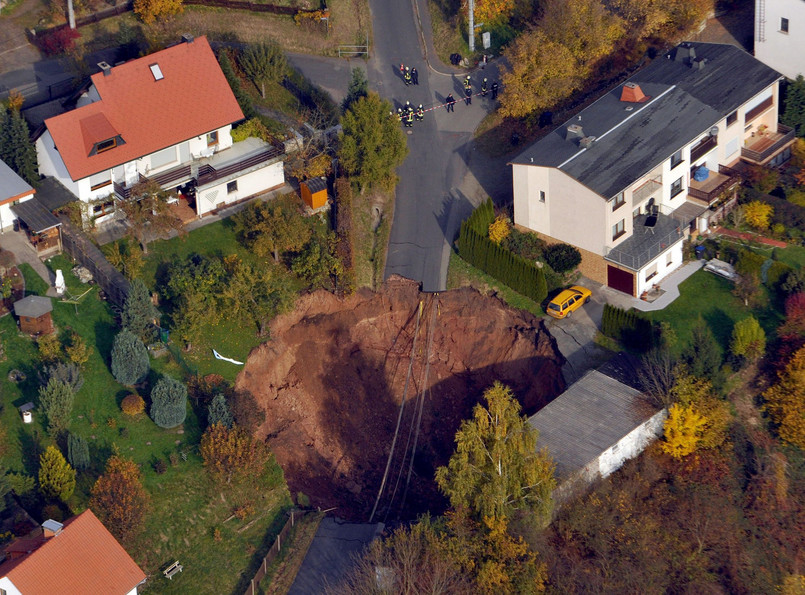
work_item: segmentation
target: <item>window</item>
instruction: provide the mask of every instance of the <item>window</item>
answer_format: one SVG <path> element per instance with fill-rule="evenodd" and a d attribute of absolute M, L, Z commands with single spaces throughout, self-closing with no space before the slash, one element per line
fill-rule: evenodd
<path fill-rule="evenodd" d="M 671 252 L 669 252 L 667 256 L 666 263 L 666 265 L 667 267 L 672 265 L 673 261 L 673 253 Z"/>
<path fill-rule="evenodd" d="M 167 147 L 169 148 L 153 153 L 150 157 L 150 166 L 152 169 L 156 169 L 174 162 L 177 160 L 175 147 Z"/>
<path fill-rule="evenodd" d="M 633 219 L 637 217 L 641 214 L 641 208 L 639 207 L 633 210 Z"/>
<path fill-rule="evenodd" d="M 624 192 L 620 192 L 615 198 L 613 202 L 613 206 L 612 208 L 613 212 L 625 204 L 625 201 Z"/>
<path fill-rule="evenodd" d="M 157 81 L 161 80 L 165 77 L 164 76 L 158 64 L 153 64 L 149 66 L 149 67 L 156 82 Z"/>
<path fill-rule="evenodd" d="M 108 150 L 117 146 L 116 138 L 112 138 L 104 141 L 98 142 L 96 145 L 96 153 L 100 153 Z"/>
<path fill-rule="evenodd" d="M 745 116 L 745 121 L 747 124 L 749 123 L 773 106 L 774 102 L 773 96 L 770 96 L 753 108 L 748 111 Z"/>
<path fill-rule="evenodd" d="M 544 203 L 546 199 L 546 195 L 544 191 L 540 191 L 539 196 L 539 201 L 542 203 Z"/>
<path fill-rule="evenodd" d="M 207 146 L 213 146 L 218 144 L 218 131 L 214 131 L 207 134 Z"/>
<path fill-rule="evenodd" d="M 681 149 L 672 155 L 671 160 L 671 169 L 673 169 L 683 161 L 682 156 L 682 151 Z"/>
<path fill-rule="evenodd" d="M 648 281 L 653 278 L 658 274 L 658 266 L 655 262 L 655 264 L 648 268 L 646 272 L 646 281 Z"/>
<path fill-rule="evenodd" d="M 738 115 L 737 110 L 735 110 L 728 115 L 726 119 L 726 123 L 727 127 L 728 127 L 733 124 L 737 121 Z"/>
<path fill-rule="evenodd" d="M 237 180 L 227 183 L 227 193 L 230 194 L 238 191 L 238 185 Z"/>
<path fill-rule="evenodd" d="M 784 33 L 788 33 L 789 31 L 789 20 L 786 18 L 781 18 L 780 25 L 780 31 Z"/>
<path fill-rule="evenodd" d="M 90 180 L 91 191 L 94 191 L 109 185 L 112 183 L 110 174 L 108 170 L 94 175 L 90 176 Z"/>
<path fill-rule="evenodd" d="M 612 227 L 612 236 L 613 240 L 614 240 L 622 236 L 625 232 L 625 220 L 623 219 L 616 224 Z"/>
<path fill-rule="evenodd" d="M 670 193 L 671 198 L 673 198 L 679 194 L 683 191 L 683 187 L 682 176 L 672 183 Z"/>

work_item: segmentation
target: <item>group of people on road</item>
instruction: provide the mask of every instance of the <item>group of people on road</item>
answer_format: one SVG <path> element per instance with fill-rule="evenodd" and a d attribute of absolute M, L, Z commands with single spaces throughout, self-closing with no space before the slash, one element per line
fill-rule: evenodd
<path fill-rule="evenodd" d="M 499 90 L 499 85 L 496 81 L 489 85 L 488 78 L 484 77 L 482 81 L 480 95 L 486 97 L 491 88 L 492 100 L 496 100 Z M 471 76 L 467 75 L 463 81 L 465 100 L 465 105 L 471 105 L 473 93 Z M 447 103 L 447 111 L 454 111 L 454 106 L 455 101 L 449 93 Z M 450 103 L 450 99 L 453 99 L 452 104 Z"/>
<path fill-rule="evenodd" d="M 409 128 L 413 126 L 414 120 L 419 121 L 424 121 L 424 106 L 421 104 L 415 109 L 408 100 L 404 108 L 398 108 L 397 115 L 398 120 L 404 124 L 404 126 Z"/>
<path fill-rule="evenodd" d="M 411 67 L 405 66 L 402 62 L 400 65 L 400 73 L 406 85 L 407 86 L 412 84 L 414 85 L 418 85 L 418 73 L 416 67 Z"/>

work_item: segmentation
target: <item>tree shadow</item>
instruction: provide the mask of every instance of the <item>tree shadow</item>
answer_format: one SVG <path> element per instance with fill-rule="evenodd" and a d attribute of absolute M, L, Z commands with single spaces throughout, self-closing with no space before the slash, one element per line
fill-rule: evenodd
<path fill-rule="evenodd" d="M 724 346 L 728 349 L 734 325 L 732 320 L 721 308 L 716 308 L 703 315 L 704 320 L 709 326 L 720 345 Z"/>

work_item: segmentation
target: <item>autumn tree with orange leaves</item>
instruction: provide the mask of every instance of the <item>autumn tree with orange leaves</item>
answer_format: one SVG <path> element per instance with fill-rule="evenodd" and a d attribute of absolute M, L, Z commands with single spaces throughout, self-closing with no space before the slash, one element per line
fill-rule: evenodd
<path fill-rule="evenodd" d="M 204 461 L 204 465 L 212 475 L 228 483 L 234 478 L 239 478 L 259 474 L 267 459 L 267 453 L 263 443 L 255 439 L 247 432 L 236 425 L 231 428 L 219 423 L 215 423 L 206 430 L 201 441 L 200 450 Z"/>
<path fill-rule="evenodd" d="M 142 527 L 148 503 L 148 495 L 141 482 L 141 474 L 138 465 L 133 461 L 114 454 L 107 462 L 104 474 L 99 477 L 92 489 L 92 495 L 89 505 L 103 523 L 119 540 L 124 541 L 135 535 Z"/>

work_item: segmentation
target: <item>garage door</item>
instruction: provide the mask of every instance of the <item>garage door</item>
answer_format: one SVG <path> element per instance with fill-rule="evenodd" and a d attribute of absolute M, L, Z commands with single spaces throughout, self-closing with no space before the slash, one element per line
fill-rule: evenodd
<path fill-rule="evenodd" d="M 634 274 L 628 271 L 622 270 L 608 264 L 607 279 L 607 285 L 610 287 L 628 294 L 634 296 Z"/>

